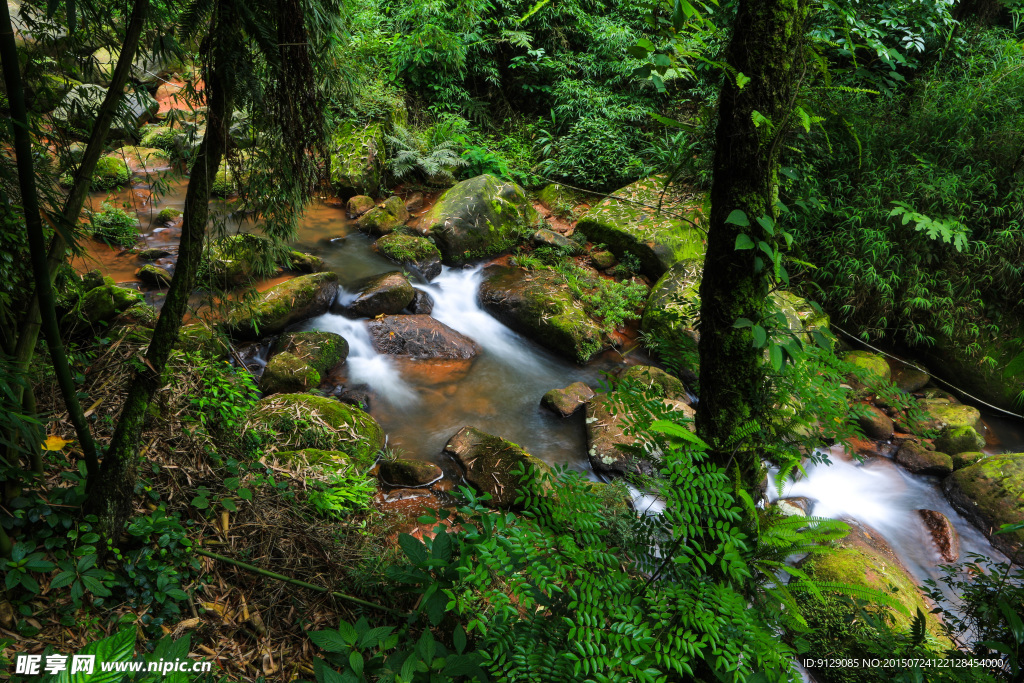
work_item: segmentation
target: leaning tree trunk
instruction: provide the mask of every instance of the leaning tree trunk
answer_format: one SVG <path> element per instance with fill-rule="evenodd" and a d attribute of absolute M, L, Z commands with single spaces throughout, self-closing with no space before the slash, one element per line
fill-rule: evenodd
<path fill-rule="evenodd" d="M 736 328 L 738 319 L 763 320 L 769 291 L 768 268 L 755 273 L 755 258 L 765 255 L 755 249 L 735 250 L 737 236 L 746 232 L 754 242 L 775 240 L 758 226 L 756 217 L 775 215 L 779 143 L 793 104 L 795 75 L 810 0 L 741 0 L 726 56 L 730 68 L 721 91 L 714 162 L 708 246 L 700 289 L 700 398 L 696 412 L 697 433 L 710 445 L 717 463 L 737 470 L 742 485 L 749 491 L 761 482 L 761 468 L 756 445 L 743 436 L 749 424 L 765 420 L 769 404 L 762 349 L 753 346 L 750 328 Z M 743 211 L 749 220 L 749 228 L 725 222 L 734 210 Z"/>
<path fill-rule="evenodd" d="M 107 136 L 122 98 L 138 48 L 149 6 L 149 0 L 135 0 L 117 62 L 105 97 L 98 111 L 83 157 L 74 174 L 70 190 L 62 209 L 63 229 L 69 232 L 74 230 L 89 190 L 93 173 L 104 148 Z M 38 291 L 32 298 L 19 326 L 18 338 L 14 353 L 16 367 L 23 371 L 28 369 L 34 354 L 42 321 Z M 58 265 L 64 261 L 67 244 L 58 230 L 52 237 L 46 257 L 49 282 L 53 282 Z M 86 439 L 78 433 L 90 474 L 97 465 L 91 434 Z M 23 386 L 15 386 L 15 401 L 22 401 Z M 41 474 L 41 463 L 36 459 L 32 464 L 34 469 Z"/>
<path fill-rule="evenodd" d="M 160 387 L 167 361 L 177 339 L 190 296 L 196 285 L 208 219 L 211 184 L 228 146 L 237 70 L 236 61 L 241 53 L 241 38 L 236 11 L 232 0 L 221 0 L 216 7 L 208 39 L 212 43 L 210 68 L 205 75 L 205 93 L 209 107 L 205 135 L 198 149 L 190 175 L 184 206 L 182 230 L 176 267 L 145 358 L 145 370 L 137 371 L 129 387 L 116 428 L 98 476 L 89 476 L 87 510 L 99 517 L 98 527 L 102 535 L 115 542 L 130 514 L 138 468 L 138 446 L 149 402 Z"/>

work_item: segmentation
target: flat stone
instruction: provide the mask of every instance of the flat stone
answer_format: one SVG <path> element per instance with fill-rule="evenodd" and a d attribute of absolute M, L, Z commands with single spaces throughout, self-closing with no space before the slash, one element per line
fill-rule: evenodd
<path fill-rule="evenodd" d="M 541 400 L 541 404 L 564 417 L 568 417 L 573 414 L 595 396 L 594 392 L 589 386 L 582 382 L 577 382 L 561 389 L 553 389 L 544 394 Z"/>

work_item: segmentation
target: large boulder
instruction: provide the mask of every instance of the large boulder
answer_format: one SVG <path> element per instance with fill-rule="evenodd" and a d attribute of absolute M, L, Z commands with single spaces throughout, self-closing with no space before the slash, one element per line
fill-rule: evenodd
<path fill-rule="evenodd" d="M 937 449 L 947 453 L 957 453 L 979 451 L 985 446 L 985 439 L 972 427 L 964 425 L 954 427 L 947 425 L 934 440 L 934 444 Z"/>
<path fill-rule="evenodd" d="M 383 314 L 397 314 L 404 310 L 412 301 L 416 293 L 408 279 L 400 272 L 394 271 L 368 278 L 359 285 L 353 298 L 348 301 L 339 301 L 334 307 L 336 311 L 353 318 L 366 317 L 373 317 Z"/>
<path fill-rule="evenodd" d="M 381 187 L 386 160 L 386 148 L 383 125 L 379 123 L 371 123 L 365 126 L 347 123 L 332 138 L 331 168 L 330 175 L 332 184 L 340 197 L 346 199 L 356 195 L 377 195 Z"/>
<path fill-rule="evenodd" d="M 505 266 L 490 266 L 483 271 L 483 279 L 478 295 L 483 307 L 509 327 L 555 352 L 584 364 L 603 347 L 601 329 L 574 299 L 560 275 L 550 270 L 528 271 L 522 268 Z"/>
<path fill-rule="evenodd" d="M 332 399 L 306 394 L 277 394 L 260 400 L 251 410 L 247 420 L 246 429 L 266 430 L 276 433 L 276 442 L 283 451 L 314 449 L 345 452 L 352 461 L 364 466 L 371 465 L 384 444 L 384 432 L 373 417 L 356 407 Z"/>
<path fill-rule="evenodd" d="M 996 534 L 1001 525 L 1024 522 L 1024 453 L 991 456 L 955 472 L 944 481 L 945 493 L 951 504 L 973 524 L 987 536 L 995 547 L 1011 557 L 1024 547 L 1024 531 Z"/>
<path fill-rule="evenodd" d="M 688 403 L 690 399 L 687 391 L 682 381 L 657 367 L 646 365 L 633 365 L 625 368 L 619 372 L 618 377 L 620 381 L 630 382 L 639 386 L 646 392 L 654 396 L 675 400 L 680 400 Z"/>
<path fill-rule="evenodd" d="M 346 212 L 349 218 L 356 218 L 375 208 L 376 203 L 371 197 L 364 195 L 356 195 L 348 199 L 346 206 Z"/>
<path fill-rule="evenodd" d="M 483 258 L 501 253 L 522 241 L 539 224 L 539 216 L 521 188 L 514 183 L 504 182 L 492 175 L 486 174 L 460 182 L 442 194 L 435 204 L 420 220 L 419 226 L 433 237 L 446 264 L 458 265 L 473 259 Z"/>
<path fill-rule="evenodd" d="M 257 339 L 262 336 L 280 333 L 291 324 L 325 312 L 337 295 L 338 285 L 338 276 L 333 271 L 300 276 L 279 284 L 262 293 L 258 301 L 251 305 L 240 305 L 231 310 L 221 327 L 231 336 L 238 339 Z"/>
<path fill-rule="evenodd" d="M 891 380 L 891 369 L 884 356 L 866 351 L 855 350 L 844 354 L 842 360 L 855 366 L 860 376 L 851 372 L 847 380 L 856 388 L 873 387 Z"/>
<path fill-rule="evenodd" d="M 428 239 L 417 236 L 392 233 L 384 236 L 377 240 L 375 247 L 378 252 L 390 259 L 417 273 L 428 281 L 438 276 L 441 272 L 442 266 L 440 253 L 436 246 Z"/>
<path fill-rule="evenodd" d="M 628 253 L 639 259 L 642 272 L 653 280 L 659 278 L 675 263 L 684 259 L 702 258 L 706 249 L 704 233 L 692 223 L 704 224 L 700 200 L 670 191 L 663 195 L 663 178 L 651 177 L 621 189 L 602 201 L 581 218 L 576 227 L 593 242 L 606 244 L 619 258 Z"/>
<path fill-rule="evenodd" d="M 169 287 L 172 276 L 165 268 L 152 264 L 145 264 L 135 271 L 135 277 L 148 286 L 159 288 L 165 288 Z"/>
<path fill-rule="evenodd" d="M 924 445 L 911 441 L 904 441 L 895 455 L 895 461 L 911 473 L 926 475 L 944 476 L 953 472 L 953 460 L 948 454 L 938 451 L 930 451 Z"/>
<path fill-rule="evenodd" d="M 96 85 L 85 84 L 72 88 L 52 113 L 53 119 L 57 124 L 80 132 L 83 137 L 87 137 L 97 116 L 101 105 L 106 95 L 106 88 Z M 128 91 L 120 101 L 110 132 L 112 139 L 122 138 L 135 135 L 140 125 L 152 119 L 160 105 L 144 90 Z"/>
<path fill-rule="evenodd" d="M 357 228 L 373 235 L 388 235 L 409 220 L 409 214 L 400 197 L 392 197 L 386 202 L 371 209 L 359 217 L 356 221 Z"/>
<path fill-rule="evenodd" d="M 412 357 L 418 359 L 469 359 L 475 357 L 480 350 L 476 342 L 428 315 L 386 315 L 370 321 L 367 326 L 375 347 L 380 352 L 392 355 Z"/>
<path fill-rule="evenodd" d="M 920 399 L 916 404 L 923 414 L 923 420 L 916 426 L 920 429 L 933 430 L 942 430 L 946 428 L 970 428 L 976 432 L 984 427 L 980 411 L 976 408 L 958 403 L 946 397 L 936 396 L 937 397 Z M 959 450 L 975 450 L 975 448 L 963 448 Z"/>
<path fill-rule="evenodd" d="M 657 472 L 658 463 L 650 461 L 642 451 L 642 447 L 635 435 L 626 433 L 629 423 L 629 414 L 607 394 L 600 394 L 586 404 L 586 423 L 589 459 L 594 470 L 607 474 L 621 474 L 637 473 L 654 476 Z M 680 417 L 691 421 L 690 428 L 695 414 L 693 409 L 681 400 L 662 399 L 667 407 L 680 413 Z"/>
<path fill-rule="evenodd" d="M 891 418 L 876 407 L 870 405 L 860 406 L 864 414 L 857 416 L 857 423 L 867 438 L 875 440 L 887 440 L 893 436 L 894 430 L 894 424 Z"/>
<path fill-rule="evenodd" d="M 268 362 L 260 379 L 259 389 L 266 394 L 281 394 L 300 393 L 315 388 L 320 384 L 321 374 L 303 359 L 291 353 L 286 351 L 274 355 Z"/>
<path fill-rule="evenodd" d="M 491 435 L 468 425 L 457 432 L 446 445 L 444 450 L 463 467 L 465 480 L 480 492 L 491 494 L 491 499 L 487 504 L 492 507 L 505 509 L 514 507 L 516 499 L 524 492 L 519 476 L 512 473 L 521 463 L 526 471 L 533 470 L 534 475 L 551 470 L 548 465 L 526 452 L 518 445 L 496 436 Z"/>
<path fill-rule="evenodd" d="M 271 346 L 270 352 L 272 356 L 286 352 L 291 354 L 313 368 L 322 375 L 326 373 L 346 359 L 349 351 L 349 344 L 342 336 L 332 332 L 319 331 L 290 332 L 280 335 Z"/>
<path fill-rule="evenodd" d="M 385 486 L 401 488 L 413 488 L 427 486 L 436 482 L 443 477 L 443 472 L 440 467 L 433 463 L 421 460 L 407 459 L 398 459 L 382 462 L 379 467 L 378 478 Z"/>
<path fill-rule="evenodd" d="M 94 327 L 111 322 L 114 318 L 127 309 L 144 300 L 143 296 L 140 292 L 110 284 L 103 284 L 88 291 L 81 297 L 73 310 L 68 315 L 70 324 L 74 327 L 84 324 L 90 327 Z"/>

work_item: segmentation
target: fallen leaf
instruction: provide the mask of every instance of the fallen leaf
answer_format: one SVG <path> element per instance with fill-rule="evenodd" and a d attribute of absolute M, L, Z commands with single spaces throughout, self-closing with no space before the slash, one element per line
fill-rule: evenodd
<path fill-rule="evenodd" d="M 68 444 L 72 443 L 72 440 L 65 440 L 56 435 L 49 435 L 41 446 L 42 449 L 48 451 L 60 451 Z"/>

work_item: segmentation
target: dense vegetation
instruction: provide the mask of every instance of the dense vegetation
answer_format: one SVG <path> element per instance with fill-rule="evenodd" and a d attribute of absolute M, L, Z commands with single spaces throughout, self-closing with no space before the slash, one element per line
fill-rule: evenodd
<path fill-rule="evenodd" d="M 16 33 L 0 35 L 5 82 L 0 107 L 11 120 L 0 146 L 0 552 L 5 591 L 0 607 L 5 653 L 95 653 L 108 660 L 213 657 L 225 668 L 209 680 L 426 681 L 792 681 L 805 659 L 903 659 L 889 668 L 810 666 L 819 681 L 1018 681 L 1024 636 L 1024 577 L 1016 560 L 1024 524 L 1020 503 L 983 532 L 1011 561 L 975 556 L 947 562 L 925 590 L 871 541 L 872 530 L 770 504 L 787 482 L 831 457 L 825 447 L 890 441 L 897 430 L 922 458 L 946 457 L 949 484 L 981 447 L 980 422 L 929 421 L 932 411 L 964 408 L 932 384 L 903 391 L 884 360 L 846 345 L 857 338 L 933 362 L 941 373 L 1007 410 L 1024 391 L 1024 196 L 1024 17 L 1014 3 L 941 0 L 842 2 L 503 0 L 243 3 L 235 0 L 64 2 L 9 4 Z M 319 390 L 352 344 L 288 327 L 335 303 L 338 279 L 318 257 L 291 250 L 302 211 L 316 196 L 329 197 L 378 242 L 377 253 L 418 272 L 491 256 L 526 283 L 548 283 L 539 318 L 571 329 L 561 354 L 584 362 L 611 345 L 622 359 L 642 344 L 671 374 L 613 377 L 586 410 L 623 426 L 616 454 L 637 466 L 603 484 L 526 456 L 492 475 L 500 488 L 470 482 L 475 458 L 460 462 L 466 479 L 411 507 L 387 507 L 383 468 L 416 467 L 389 447 L 362 394 L 343 403 Z M 521 221 L 492 242 L 450 249 L 452 211 L 429 236 L 404 224 L 428 202 L 421 227 L 455 200 L 443 190 L 486 174 L 497 193 L 474 217 Z M 697 234 L 698 258 L 671 251 L 648 231 L 625 247 L 595 217 L 613 203 L 635 204 L 639 222 Z M 100 272 L 78 273 L 71 260 L 100 242 L 148 262 L 135 273 L 160 311 Z M 138 209 L 187 177 L 184 211 L 162 209 L 153 224 L 180 235 L 172 250 L 140 249 Z M 285 272 L 300 274 L 278 300 L 244 287 Z M 634 510 L 627 484 L 660 496 L 661 514 Z M 407 280 L 400 305 L 358 316 L 380 321 L 417 305 Z M 242 343 L 272 354 L 257 382 Z M 169 99 L 164 86 L 181 87 L 180 105 L 143 127 Z M 1024 473 L 1007 466 L 999 485 L 1013 494 Z M 117 205 L 95 194 L 130 185 Z M 487 434 L 506 455 L 522 448 Z M 156 157 L 169 168 L 154 176 L 145 167 Z"/>

